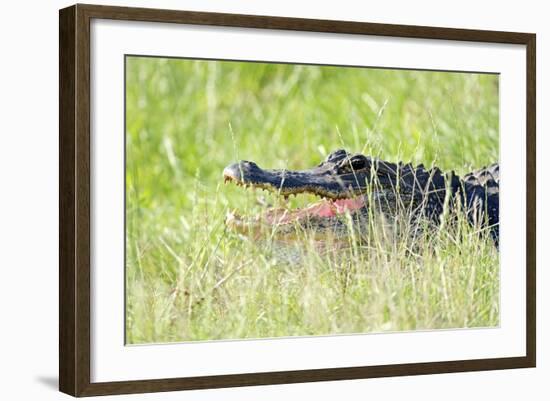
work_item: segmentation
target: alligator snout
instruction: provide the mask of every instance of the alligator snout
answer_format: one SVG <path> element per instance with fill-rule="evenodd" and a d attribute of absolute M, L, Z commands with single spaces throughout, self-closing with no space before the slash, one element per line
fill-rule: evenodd
<path fill-rule="evenodd" d="M 260 173 L 262 170 L 256 163 L 249 161 L 244 160 L 239 162 L 232 164 L 226 167 L 223 171 L 223 176 L 225 180 L 233 180 L 241 182 L 251 175 Z"/>

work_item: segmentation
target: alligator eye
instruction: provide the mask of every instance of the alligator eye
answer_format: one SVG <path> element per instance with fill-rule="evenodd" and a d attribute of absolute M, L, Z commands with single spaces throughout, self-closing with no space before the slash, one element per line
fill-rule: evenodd
<path fill-rule="evenodd" d="M 350 160 L 350 164 L 353 170 L 360 170 L 365 168 L 366 166 L 366 161 L 364 158 L 360 157 L 356 158 L 354 158 Z"/>
<path fill-rule="evenodd" d="M 339 164 L 338 169 L 338 174 L 348 174 L 357 171 L 362 170 L 368 167 L 367 158 L 357 155 L 353 157 L 346 159 Z"/>

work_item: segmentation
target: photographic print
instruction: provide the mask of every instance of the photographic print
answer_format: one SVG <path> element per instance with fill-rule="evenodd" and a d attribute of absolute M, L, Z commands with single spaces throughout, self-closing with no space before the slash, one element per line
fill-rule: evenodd
<path fill-rule="evenodd" d="M 291 337 L 490 327 L 499 326 L 499 75 L 484 73 L 386 69 L 372 67 L 307 65 L 277 63 L 126 56 L 125 71 L 126 344 Z"/>

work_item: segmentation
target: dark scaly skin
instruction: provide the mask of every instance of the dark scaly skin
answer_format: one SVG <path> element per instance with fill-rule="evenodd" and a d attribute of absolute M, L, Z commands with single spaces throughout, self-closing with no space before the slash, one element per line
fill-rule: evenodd
<path fill-rule="evenodd" d="M 313 168 L 302 171 L 262 169 L 255 162 L 243 161 L 226 166 L 223 174 L 226 181 L 232 181 L 240 185 L 266 189 L 284 196 L 302 193 L 308 193 L 332 200 L 356 198 L 361 195 L 365 200 L 365 206 L 353 212 L 352 217 L 356 223 L 363 224 L 368 217 L 368 207 L 374 205 L 389 217 L 395 217 L 399 210 L 407 210 L 414 220 L 422 217 L 437 223 L 444 210 L 444 205 L 454 205 L 457 201 L 463 206 L 471 223 L 477 226 L 489 227 L 493 239 L 498 247 L 499 227 L 499 168 L 497 163 L 482 169 L 474 171 L 461 178 L 453 172 L 444 173 L 437 167 L 426 169 L 423 165 L 413 166 L 412 164 L 392 163 L 359 154 L 352 154 L 341 149 L 331 153 L 323 162 Z M 310 216 L 299 221 L 301 227 L 323 233 L 329 230 L 334 233 L 345 235 L 347 229 L 341 216 L 329 217 Z M 282 224 L 278 229 L 282 237 L 296 229 L 294 224 Z"/>
<path fill-rule="evenodd" d="M 470 209 L 476 209 L 478 212 L 470 212 L 468 215 L 471 222 L 478 220 L 483 222 L 490 227 L 492 237 L 498 248 L 499 236 L 499 163 L 495 163 L 467 174 L 463 177 L 464 187 L 464 192 L 466 200 L 466 204 L 470 205 Z"/>

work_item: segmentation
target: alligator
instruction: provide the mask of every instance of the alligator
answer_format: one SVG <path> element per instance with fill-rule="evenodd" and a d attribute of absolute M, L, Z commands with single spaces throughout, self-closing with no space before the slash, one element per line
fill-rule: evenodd
<path fill-rule="evenodd" d="M 338 237 L 349 235 L 349 221 L 356 223 L 361 231 L 371 215 L 368 210 L 378 209 L 385 217 L 408 216 L 413 222 L 426 221 L 440 224 L 445 211 L 459 209 L 464 211 L 471 224 L 490 234 L 498 249 L 499 235 L 499 167 L 498 162 L 460 177 L 453 171 L 445 173 L 437 167 L 425 168 L 422 164 L 414 166 L 410 163 L 394 163 L 356 153 L 352 154 L 341 148 L 329 154 L 327 158 L 315 167 L 305 170 L 295 171 L 283 169 L 263 169 L 253 162 L 244 160 L 227 166 L 223 171 L 224 180 L 247 187 L 264 189 L 286 197 L 299 194 L 313 194 L 322 199 L 304 208 L 293 209 L 283 208 L 272 208 L 257 216 L 246 218 L 233 213 L 228 214 L 226 224 L 233 229 L 244 234 L 257 234 L 267 227 L 273 227 L 280 238 L 292 237 L 299 229 L 306 229 L 317 237 L 329 233 Z"/>

